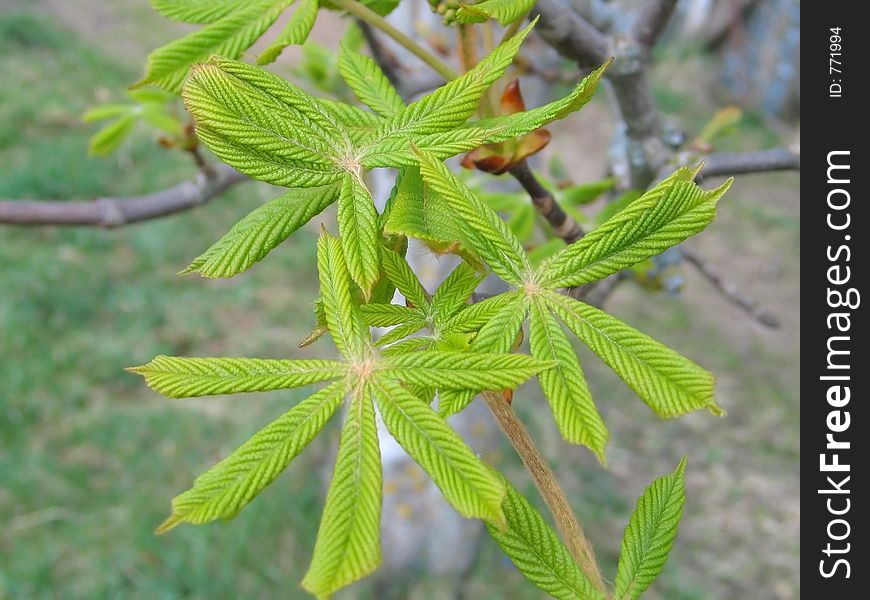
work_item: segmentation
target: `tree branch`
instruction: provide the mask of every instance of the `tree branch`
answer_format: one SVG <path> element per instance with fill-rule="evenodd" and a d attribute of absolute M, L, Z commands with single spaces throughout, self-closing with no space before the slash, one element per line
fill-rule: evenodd
<path fill-rule="evenodd" d="M 800 171 L 800 152 L 799 147 L 781 147 L 757 151 L 730 153 L 717 153 L 711 154 L 704 158 L 705 163 L 700 175 L 706 177 L 787 170 L 795 170 Z"/>
<path fill-rule="evenodd" d="M 522 160 L 508 172 L 517 180 L 529 195 L 536 209 L 550 224 L 554 233 L 568 244 L 572 244 L 581 238 L 585 232 L 576 220 L 571 215 L 567 214 L 557 202 L 551 193 L 538 181 L 526 160 Z"/>
<path fill-rule="evenodd" d="M 636 18 L 631 33 L 636 42 L 648 53 L 650 52 L 665 29 L 671 18 L 678 0 L 649 0 Z"/>
<path fill-rule="evenodd" d="M 553 515 L 554 521 L 569 551 L 577 564 L 600 592 L 605 593 L 603 578 L 590 543 L 586 537 L 555 474 L 534 443 L 529 433 L 508 402 L 499 393 L 483 392 L 483 397 L 500 427 L 513 446 L 531 475 L 542 497 Z"/>
<path fill-rule="evenodd" d="M 557 0 L 538 0 L 530 15 L 541 17 L 535 30 L 563 55 L 570 58 L 583 67 L 598 67 L 610 57 L 608 38 L 569 6 Z"/>
<path fill-rule="evenodd" d="M 690 264 L 722 295 L 728 300 L 764 326 L 771 328 L 779 328 L 779 321 L 775 316 L 766 310 L 757 301 L 743 295 L 735 285 L 724 280 L 721 275 L 693 250 L 682 245 L 680 249 L 684 259 Z"/>
<path fill-rule="evenodd" d="M 70 226 L 94 226 L 113 228 L 161 217 L 183 211 L 205 203 L 218 196 L 235 184 L 246 181 L 246 177 L 225 164 L 216 164 L 210 174 L 202 171 L 194 178 L 161 191 L 143 195 L 124 197 L 104 197 L 89 201 L 0 200 L 0 224 L 39 226 L 49 225 Z"/>

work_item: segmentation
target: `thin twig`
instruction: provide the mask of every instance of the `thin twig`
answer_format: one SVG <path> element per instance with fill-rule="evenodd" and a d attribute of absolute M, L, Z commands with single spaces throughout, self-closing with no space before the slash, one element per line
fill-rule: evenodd
<path fill-rule="evenodd" d="M 793 147 L 782 147 L 750 152 L 722 153 L 714 153 L 702 158 L 705 163 L 700 175 L 706 177 L 790 170 L 800 171 L 800 151 L 798 146 Z"/>
<path fill-rule="evenodd" d="M 597 285 L 591 286 L 579 297 L 571 293 L 577 290 L 583 289 L 583 286 L 576 288 L 571 288 L 567 291 L 571 296 L 582 300 L 586 303 L 597 307 L 603 309 L 607 300 L 620 285 L 629 280 L 629 277 L 626 271 L 620 271 L 602 280 L 595 282 Z"/>
<path fill-rule="evenodd" d="M 647 53 L 652 49 L 667 26 L 675 10 L 677 0 L 649 0 L 636 18 L 630 34 Z"/>
<path fill-rule="evenodd" d="M 592 548 L 555 474 L 537 448 L 528 431 L 511 407 L 499 393 L 484 392 L 483 397 L 500 427 L 515 449 L 533 478 L 538 489 L 553 516 L 556 525 L 568 549 L 575 561 L 598 590 L 605 594 L 604 581 Z"/>
<path fill-rule="evenodd" d="M 372 57 L 379 65 L 389 81 L 395 86 L 401 82 L 402 78 L 400 74 L 402 66 L 394 54 L 392 53 L 382 44 L 372 26 L 364 20 L 357 18 L 357 24 L 362 32 L 371 51 Z"/>
<path fill-rule="evenodd" d="M 557 202 L 550 191 L 545 188 L 537 179 L 525 159 L 508 171 L 521 185 L 529 195 L 536 209 L 550 224 L 554 233 L 568 244 L 572 244 L 581 238 L 585 232 L 574 217 L 566 213 Z"/>
<path fill-rule="evenodd" d="M 205 203 L 218 196 L 234 185 L 249 179 L 227 165 L 219 164 L 211 167 L 212 173 L 201 172 L 194 178 L 163 190 L 145 195 L 122 197 L 105 197 L 87 201 L 0 200 L 0 224 L 39 226 L 47 225 L 117 227 L 161 217 L 183 211 Z"/>
<path fill-rule="evenodd" d="M 681 152 L 659 170 L 656 176 L 655 181 L 662 180 L 678 167 L 695 164 L 703 160 L 704 164 L 699 174 L 699 178 L 791 170 L 800 171 L 800 150 L 798 145 L 754 151 L 727 153 L 716 153 L 705 155 L 695 152 Z"/>
<path fill-rule="evenodd" d="M 448 81 L 457 78 L 457 73 L 433 54 L 427 51 L 419 45 L 411 38 L 391 24 L 385 19 L 356 0 L 331 0 L 333 4 L 352 15 L 368 23 L 388 35 L 395 41 L 437 72 Z"/>
<path fill-rule="evenodd" d="M 680 250 L 684 259 L 690 264 L 721 294 L 732 303 L 763 325 L 769 328 L 779 328 L 779 321 L 773 314 L 763 308 L 759 302 L 743 295 L 735 285 L 726 281 L 722 277 L 705 259 L 689 248 L 682 246 Z"/>

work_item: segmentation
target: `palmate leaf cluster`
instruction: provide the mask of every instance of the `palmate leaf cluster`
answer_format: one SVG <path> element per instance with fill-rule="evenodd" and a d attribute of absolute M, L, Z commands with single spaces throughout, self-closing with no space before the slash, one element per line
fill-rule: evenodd
<path fill-rule="evenodd" d="M 245 271 L 328 206 L 337 203 L 338 238 L 323 231 L 316 251 L 321 293 L 316 303 L 320 333 L 328 332 L 342 357 L 336 360 L 159 357 L 135 369 L 154 390 L 175 398 L 321 386 L 198 478 L 172 502 L 172 513 L 157 531 L 234 517 L 283 471 L 341 408 L 344 421 L 333 475 L 304 588 L 321 598 L 371 573 L 380 564 L 381 472 L 377 420 L 433 479 L 449 503 L 463 516 L 483 520 L 495 540 L 529 580 L 556 598 L 604 598 L 540 514 L 503 476 L 486 466 L 443 419 L 464 409 L 479 392 L 513 389 L 536 374 L 565 441 L 588 446 L 603 463 L 607 435 L 566 328 L 602 358 L 658 415 L 669 419 L 703 407 L 716 413 L 712 376 L 700 366 L 603 311 L 572 298 L 564 290 L 593 282 L 643 261 L 703 229 L 713 219 L 716 203 L 729 184 L 708 192 L 696 186 L 692 169 L 679 169 L 580 240 L 537 264 L 528 256 L 512 228 L 443 164 L 445 159 L 481 146 L 517 138 L 578 110 L 592 98 L 607 64 L 587 75 L 567 96 L 543 106 L 501 117 L 471 120 L 484 94 L 508 69 L 533 23 L 504 42 L 470 71 L 407 105 L 372 59 L 344 46 L 337 61 L 340 74 L 366 108 L 317 97 L 259 67 L 236 60 L 292 1 L 152 0 L 164 15 L 205 27 L 153 53 L 144 83 L 179 90 L 196 124 L 196 135 L 215 155 L 247 176 L 290 189 L 246 216 L 185 269 L 207 277 L 231 277 Z M 675 535 L 683 500 L 683 462 L 675 473 L 655 481 L 641 498 L 626 533 L 616 581 L 616 597 L 636 598 L 661 570 Z M 421 284 L 403 256 L 409 236 L 464 259 L 432 295 Z M 303 41 L 316 18 L 317 2 L 298 1 L 286 28 L 259 60 L 267 63 L 287 44 Z M 397 182 L 383 212 L 377 210 L 366 182 L 367 171 L 377 168 L 397 169 Z M 507 292 L 471 303 L 472 295 L 489 272 L 511 286 Z M 491 0 L 477 7 L 506 22 L 522 16 L 500 11 L 510 4 Z M 514 352 L 527 321 L 530 356 Z M 392 328 L 375 340 L 372 327 Z M 396 289 L 405 303 L 391 303 Z"/>

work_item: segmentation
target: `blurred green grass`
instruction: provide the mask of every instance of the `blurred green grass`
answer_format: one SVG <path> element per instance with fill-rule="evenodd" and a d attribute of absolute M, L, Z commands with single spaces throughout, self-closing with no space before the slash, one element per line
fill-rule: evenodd
<path fill-rule="evenodd" d="M 275 193 L 266 186 L 246 185 L 196 211 L 119 230 L 0 229 L 0 515 L 0 597 L 145 598 L 304 597 L 297 586 L 309 560 L 322 503 L 319 473 L 328 466 L 334 431 L 307 450 L 275 484 L 230 524 L 182 528 L 158 538 L 151 531 L 168 512 L 170 498 L 200 472 L 298 399 L 297 392 L 180 403 L 159 398 L 122 370 L 160 353 L 285 356 L 297 353 L 296 343 L 314 323 L 307 306 L 316 296 L 313 231 L 303 230 L 250 272 L 231 281 L 211 281 L 174 275 L 245 213 Z M 682 421 L 660 423 L 597 360 L 583 354 L 593 390 L 612 432 L 610 472 L 599 469 L 592 458 L 559 442 L 534 386 L 527 386 L 521 410 L 556 466 L 610 573 L 615 571 L 619 537 L 637 496 L 650 479 L 672 468 L 681 453 L 690 454 L 690 500 L 683 532 L 656 594 L 679 599 L 730 597 L 745 578 L 757 589 L 795 575 L 784 564 L 768 565 L 773 549 L 796 557 L 796 548 L 782 548 L 786 534 L 765 543 L 752 540 L 754 530 L 765 531 L 789 485 L 773 486 L 769 502 L 758 502 L 757 492 L 738 483 L 747 468 L 775 477 L 798 464 L 796 315 L 787 317 L 784 338 L 757 329 L 696 280 L 690 280 L 685 301 L 650 295 L 629 285 L 613 298 L 612 312 L 695 358 L 718 374 L 728 420 L 696 415 Z M 95 39 L 75 32 L 52 12 L 52 2 L 16 0 L 0 13 L 0 153 L 0 198 L 79 198 L 155 190 L 190 176 L 194 169 L 184 158 L 157 148 L 152 134 L 143 128 L 112 158 L 87 157 L 87 139 L 95 129 L 80 122 L 80 113 L 98 101 L 117 99 L 140 74 L 143 54 L 116 50 L 130 30 L 108 26 Z M 794 181 L 785 175 L 739 185 L 710 232 L 699 242 L 705 252 L 731 267 L 738 280 L 758 282 L 764 300 L 785 311 L 794 307 L 800 219 L 792 208 Z M 487 539 L 466 589 L 466 598 L 539 598 Z M 140 39 L 172 37 L 143 1 L 113 4 L 120 18 L 135 22 Z M 709 112 L 681 91 L 658 90 L 666 105 L 700 124 Z M 444 597 L 437 578 L 421 577 L 403 597 Z M 343 597 L 383 597 L 366 582 Z M 754 126 L 744 132 L 762 146 L 772 134 Z M 774 278 L 761 279 L 762 265 L 771 263 L 782 272 Z M 734 517 L 746 524 L 721 531 Z M 507 469 L 525 481 L 515 462 Z M 329 353 L 327 345 L 308 352 Z"/>

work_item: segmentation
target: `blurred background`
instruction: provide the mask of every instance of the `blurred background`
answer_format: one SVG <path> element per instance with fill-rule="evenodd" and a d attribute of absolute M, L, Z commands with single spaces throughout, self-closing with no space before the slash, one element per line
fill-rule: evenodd
<path fill-rule="evenodd" d="M 330 213 L 314 220 L 253 269 L 228 281 L 175 275 L 248 211 L 278 194 L 268 185 L 248 183 L 197 210 L 116 230 L 0 227 L 0 597 L 17 598 L 305 598 L 298 584 L 309 562 L 338 432 L 338 420 L 233 522 L 181 528 L 158 538 L 151 531 L 168 514 L 170 498 L 190 485 L 193 478 L 303 396 L 303 391 L 179 401 L 159 397 L 122 369 L 162 354 L 327 357 L 334 351 L 327 340 L 301 351 L 296 345 L 315 325 L 309 306 L 318 293 L 313 246 L 320 222 L 332 223 Z M 614 574 L 623 527 L 643 487 L 688 455 L 687 505 L 675 550 L 649 598 L 795 598 L 799 596 L 799 197 L 798 172 L 742 175 L 721 204 L 716 222 L 689 245 L 730 283 L 777 317 L 779 328 L 765 327 L 718 293 L 696 269 L 675 264 L 659 286 L 621 285 L 607 301 L 608 311 L 701 363 L 717 375 L 718 402 L 729 414 L 721 420 L 703 412 L 670 422 L 659 421 L 610 370 L 582 347 L 580 355 L 598 405 L 612 434 L 605 471 L 587 450 L 562 443 L 535 383 L 518 390 L 514 404 L 558 472 L 608 574 Z M 88 156 L 88 141 L 98 128 L 80 119 L 95 104 L 124 100 L 126 87 L 141 76 L 146 53 L 191 29 L 158 16 L 146 0 L 0 0 L 0 199 L 80 199 L 155 191 L 191 177 L 197 169 L 187 157 L 160 147 L 154 130 L 141 126 L 109 157 Z M 796 143 L 799 133 L 799 3 L 795 0 L 701 0 L 686 3 L 657 51 L 650 76 L 663 117 L 691 139 L 723 108 L 740 101 L 744 115 L 716 139 L 716 150 L 753 150 Z M 467 555 L 468 560 L 439 574 L 423 558 L 338 593 L 337 598 L 539 598 L 490 539 L 472 531 L 445 542 L 440 552 Z M 577 184 L 605 177 L 615 122 L 604 92 L 592 104 L 551 129 L 555 137 L 538 164 L 557 154 Z M 306 86 L 328 74 L 345 22 L 333 15 L 319 19 L 308 49 L 284 52 L 274 69 Z M 485 452 L 531 499 L 539 499 L 510 446 L 495 440 Z M 533 88 L 530 105 L 560 93 L 558 82 Z M 401 522 L 406 499 L 398 498 L 383 520 Z"/>

